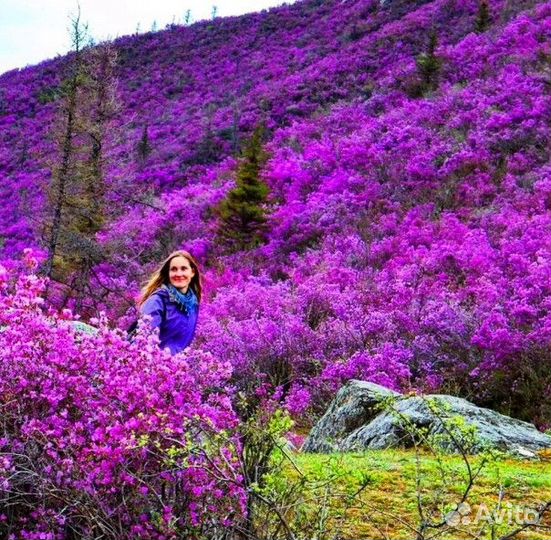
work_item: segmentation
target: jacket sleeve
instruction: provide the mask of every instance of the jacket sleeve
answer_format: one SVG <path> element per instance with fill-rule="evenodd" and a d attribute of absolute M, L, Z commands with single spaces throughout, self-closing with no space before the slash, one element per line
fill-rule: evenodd
<path fill-rule="evenodd" d="M 141 308 L 141 315 L 148 315 L 152 317 L 151 323 L 152 328 L 159 328 L 162 322 L 165 309 L 164 300 L 161 295 L 154 293 L 148 298 Z"/>

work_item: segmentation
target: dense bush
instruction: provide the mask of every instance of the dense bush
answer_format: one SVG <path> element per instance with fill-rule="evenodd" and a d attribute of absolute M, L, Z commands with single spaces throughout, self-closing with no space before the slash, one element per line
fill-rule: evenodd
<path fill-rule="evenodd" d="M 14 285 L 2 268 L 0 282 L 0 536 L 25 539 L 60 538 L 140 538 L 209 537 L 215 530 L 234 522 L 244 508 L 245 496 L 237 462 L 239 447 L 232 435 L 236 420 L 227 394 L 222 390 L 230 373 L 229 365 L 201 352 L 172 356 L 158 349 L 158 338 L 143 327 L 131 344 L 120 331 L 110 330 L 104 317 L 96 321 L 100 330 L 94 335 L 75 333 L 69 314 L 45 313 L 40 295 L 44 282 L 33 274 L 21 275 Z"/>

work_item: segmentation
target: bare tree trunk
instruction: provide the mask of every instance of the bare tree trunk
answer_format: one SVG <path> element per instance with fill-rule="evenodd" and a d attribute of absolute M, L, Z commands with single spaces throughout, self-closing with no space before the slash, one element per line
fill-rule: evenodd
<path fill-rule="evenodd" d="M 50 212 L 45 227 L 47 232 L 46 245 L 48 253 L 42 272 L 65 291 L 63 303 L 74 300 L 76 309 L 85 309 L 91 305 L 87 300 L 91 290 L 92 268 L 104 258 L 102 248 L 96 240 L 96 234 L 103 228 L 106 218 L 105 148 L 109 124 L 117 110 L 115 94 L 115 77 L 116 53 L 111 45 L 106 44 L 93 48 L 83 49 L 87 28 L 80 25 L 80 13 L 72 20 L 71 33 L 74 54 L 69 60 L 69 76 L 65 85 L 64 97 L 59 119 L 61 124 L 57 136 L 59 152 L 57 162 L 52 168 L 52 181 L 50 189 Z"/>
<path fill-rule="evenodd" d="M 71 165 L 75 153 L 74 142 L 76 127 L 76 114 L 78 102 L 77 97 L 80 84 L 80 77 L 82 66 L 82 48 L 86 34 L 86 27 L 82 27 L 80 21 L 80 6 L 77 13 L 71 22 L 71 38 L 75 57 L 71 61 L 71 76 L 64 103 L 65 128 L 61 143 L 61 156 L 59 168 L 53 171 L 54 192 L 53 201 L 53 214 L 49 239 L 47 246 L 48 255 L 43 268 L 43 273 L 51 279 L 54 268 L 54 261 L 58 251 L 62 222 L 63 212 L 67 204 L 67 190 L 70 179 Z"/>
<path fill-rule="evenodd" d="M 62 148 L 61 166 L 57 175 L 57 184 L 55 192 L 55 198 L 53 210 L 53 216 L 50 237 L 48 244 L 48 256 L 44 268 L 44 274 L 49 278 L 52 276 L 54 259 L 57 252 L 63 210 L 66 204 L 66 188 L 68 181 L 71 160 L 73 155 L 74 122 L 76 103 L 76 88 L 72 88 L 68 103 L 66 128 Z"/>

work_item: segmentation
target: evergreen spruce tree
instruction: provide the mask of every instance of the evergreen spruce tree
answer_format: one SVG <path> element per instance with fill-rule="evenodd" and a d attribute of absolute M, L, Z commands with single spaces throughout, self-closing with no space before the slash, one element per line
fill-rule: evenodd
<path fill-rule="evenodd" d="M 479 0 L 479 4 L 477 16 L 475 24 L 475 31 L 480 34 L 485 32 L 491 24 L 491 20 L 488 0 Z"/>
<path fill-rule="evenodd" d="M 242 158 L 237 171 L 236 180 L 236 187 L 231 190 L 218 208 L 218 214 L 220 221 L 217 234 L 219 244 L 229 253 L 247 250 L 257 247 L 265 241 L 266 225 L 267 220 L 265 206 L 269 192 L 269 188 L 261 178 L 261 171 L 266 162 L 267 156 L 263 148 L 264 127 L 256 128 L 250 140 L 244 149 Z"/>
<path fill-rule="evenodd" d="M 151 153 L 152 149 L 149 140 L 148 130 L 148 126 L 146 123 L 143 128 L 142 134 L 141 138 L 136 147 L 139 164 L 143 165 Z"/>
<path fill-rule="evenodd" d="M 440 58 L 436 55 L 436 51 L 438 44 L 438 38 L 435 30 L 432 30 L 430 34 L 428 47 L 426 52 L 421 53 L 416 60 L 417 68 L 421 81 L 423 93 L 427 91 L 434 91 L 438 86 L 438 81 L 442 63 Z"/>

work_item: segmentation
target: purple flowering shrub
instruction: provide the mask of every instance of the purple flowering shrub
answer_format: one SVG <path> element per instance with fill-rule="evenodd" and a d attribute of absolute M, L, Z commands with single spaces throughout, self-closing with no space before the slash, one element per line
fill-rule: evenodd
<path fill-rule="evenodd" d="M 368 236 L 352 232 L 326 235 L 317 249 L 270 260 L 271 277 L 264 273 L 244 276 L 230 269 L 243 264 L 243 257 L 235 258 L 215 284 L 216 292 L 203 310 L 199 336 L 200 346 L 216 355 L 224 353 L 234 367 L 234 383 L 248 396 L 269 396 L 282 402 L 299 418 L 306 412 L 322 412 L 333 392 L 348 378 L 365 378 L 396 389 L 420 388 L 424 390 L 449 392 L 536 422 L 539 426 L 548 426 L 551 389 L 549 358 L 549 318 L 551 251 L 549 214 L 543 209 L 546 193 L 543 189 L 541 195 L 534 195 L 532 218 L 511 209 L 486 214 L 475 227 L 449 213 L 434 221 L 431 206 L 417 207 L 404 214 L 388 213 L 372 223 Z M 272 244 L 262 249 L 269 255 Z"/>
<path fill-rule="evenodd" d="M 293 297 L 287 283 L 271 284 L 269 278 L 241 282 L 241 287 L 236 286 L 219 289 L 217 298 L 203 309 L 198 339 L 201 348 L 210 352 L 216 357 L 221 354 L 232 364 L 232 381 L 239 395 L 247 402 L 242 407 L 242 416 L 247 417 L 259 408 L 271 408 L 273 404 L 292 401 L 298 385 L 309 383 L 319 370 L 319 362 L 322 356 L 316 334 L 308 325 L 302 312 L 293 301 Z M 292 410 L 297 415 L 308 408 L 310 399 L 308 394 L 302 402 L 296 402 Z"/>
<path fill-rule="evenodd" d="M 309 277 L 305 271 L 291 280 L 274 282 L 267 276 L 240 278 L 236 275 L 231 283 L 219 284 L 215 297 L 203 307 L 197 340 L 198 346 L 216 356 L 223 354 L 233 367 L 232 382 L 239 394 L 246 402 L 245 418 L 258 408 L 272 409 L 276 404 L 285 406 L 295 418 L 302 422 L 308 422 L 309 415 L 322 412 L 333 393 L 348 378 L 365 378 L 397 389 L 409 386 L 410 374 L 408 363 L 410 353 L 405 347 L 387 342 L 390 335 L 381 332 L 388 327 L 381 312 L 365 311 L 364 299 L 354 288 L 358 282 L 340 268 L 338 273 L 339 281 L 332 271 L 311 266 Z M 313 266 L 315 256 L 308 260 Z"/>
<path fill-rule="evenodd" d="M 100 330 L 92 335 L 74 332 L 69 313 L 44 312 L 40 295 L 45 283 L 33 274 L 21 275 L 14 284 L 2 269 L 0 279 L 0 535 L 26 539 L 84 537 L 168 539 L 185 535 L 201 538 L 239 517 L 246 503 L 237 461 L 239 445 L 232 434 L 237 422 L 228 396 L 223 389 L 230 374 L 230 365 L 200 351 L 172 356 L 158 349 L 158 337 L 142 327 L 131 344 L 121 331 L 109 329 L 104 316 L 95 322 Z"/>

